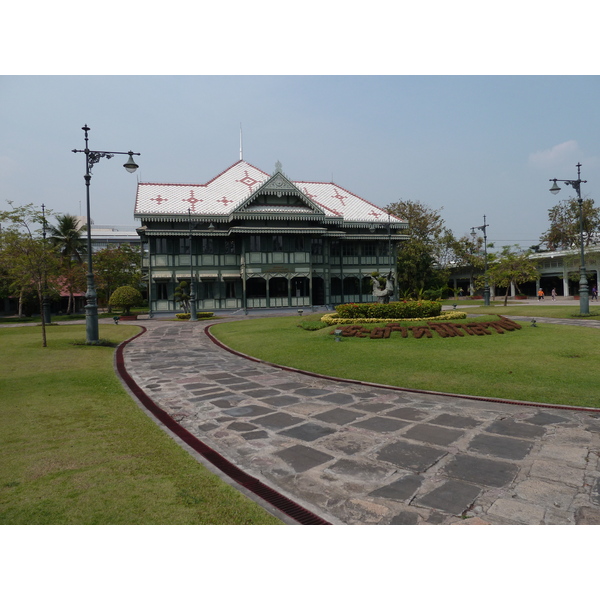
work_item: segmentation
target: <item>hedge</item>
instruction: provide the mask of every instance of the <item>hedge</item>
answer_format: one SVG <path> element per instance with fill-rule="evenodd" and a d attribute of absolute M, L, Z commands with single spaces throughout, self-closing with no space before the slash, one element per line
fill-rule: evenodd
<path fill-rule="evenodd" d="M 384 320 L 391 319 L 426 319 L 439 316 L 441 314 L 442 306 L 440 302 L 425 300 L 418 300 L 414 301 L 409 301 L 391 302 L 387 304 L 381 303 L 348 304 L 338 305 L 335 309 L 340 318 L 347 319 L 353 319 L 364 318 Z"/>
<path fill-rule="evenodd" d="M 334 325 L 366 323 L 377 323 L 382 322 L 382 318 L 340 318 L 337 313 L 330 313 L 321 317 L 321 321 L 327 325 Z M 435 317 L 431 317 L 425 320 L 438 321 L 462 319 L 467 319 L 467 313 L 460 311 L 447 311 L 442 315 Z M 403 321 L 422 321 L 422 318 L 411 318 L 409 319 L 403 319 Z M 383 319 L 383 321 L 387 321 L 387 319 Z"/>

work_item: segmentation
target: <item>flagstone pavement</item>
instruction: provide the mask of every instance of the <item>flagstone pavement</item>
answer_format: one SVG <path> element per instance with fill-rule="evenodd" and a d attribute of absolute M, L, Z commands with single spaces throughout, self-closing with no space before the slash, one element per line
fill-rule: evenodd
<path fill-rule="evenodd" d="M 326 379 L 279 368 L 238 356 L 213 343 L 205 331 L 208 324 L 155 320 L 137 321 L 148 329 L 124 348 L 124 367 L 148 397 L 195 437 L 247 473 L 332 524 L 600 524 L 600 411 L 582 411 L 504 402 L 490 402 L 440 394 L 424 393 Z"/>

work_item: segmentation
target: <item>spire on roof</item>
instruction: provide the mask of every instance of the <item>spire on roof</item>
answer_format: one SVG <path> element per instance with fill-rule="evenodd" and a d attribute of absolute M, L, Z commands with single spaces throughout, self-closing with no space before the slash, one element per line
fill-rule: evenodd
<path fill-rule="evenodd" d="M 278 160 L 275 165 L 275 172 L 278 173 L 282 173 L 282 165 L 280 161 Z"/>

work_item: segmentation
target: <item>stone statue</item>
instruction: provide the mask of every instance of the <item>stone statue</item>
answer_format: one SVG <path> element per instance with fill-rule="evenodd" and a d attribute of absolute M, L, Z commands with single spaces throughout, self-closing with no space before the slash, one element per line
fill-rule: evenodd
<path fill-rule="evenodd" d="M 390 271 L 386 277 L 378 277 L 371 275 L 373 290 L 372 292 L 378 303 L 389 303 L 394 291 L 394 280 L 392 271 Z"/>

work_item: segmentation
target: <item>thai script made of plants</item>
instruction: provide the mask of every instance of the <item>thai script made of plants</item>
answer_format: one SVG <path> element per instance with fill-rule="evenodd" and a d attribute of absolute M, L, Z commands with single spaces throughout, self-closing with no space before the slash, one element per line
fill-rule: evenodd
<path fill-rule="evenodd" d="M 494 332 L 500 334 L 521 329 L 521 325 L 504 317 L 500 317 L 499 320 L 486 322 L 455 323 L 435 322 L 428 322 L 427 325 L 405 326 L 398 323 L 390 323 L 383 327 L 375 327 L 371 329 L 359 324 L 342 326 L 332 331 L 330 335 L 340 335 L 344 337 L 353 337 L 377 339 L 387 339 L 394 333 L 398 333 L 403 338 L 411 336 L 417 339 L 424 338 L 432 338 L 434 333 L 443 338 L 490 335 Z"/>

